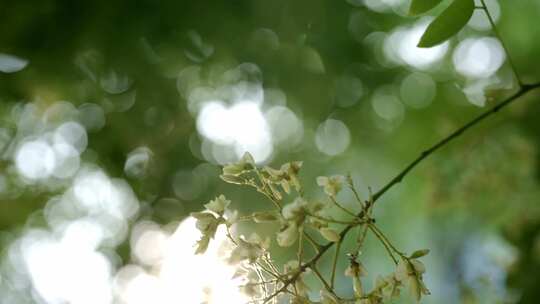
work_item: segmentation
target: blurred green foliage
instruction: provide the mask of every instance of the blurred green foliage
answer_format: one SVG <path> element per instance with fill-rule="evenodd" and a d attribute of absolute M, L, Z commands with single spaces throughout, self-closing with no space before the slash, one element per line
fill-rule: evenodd
<path fill-rule="evenodd" d="M 165 224 L 183 219 L 219 193 L 226 193 L 236 208 L 247 211 L 260 210 L 262 199 L 255 193 L 246 193 L 219 181 L 219 165 L 207 161 L 201 151 L 202 136 L 197 131 L 196 117 L 188 110 L 188 101 L 177 89 L 177 75 L 187 67 L 197 65 L 207 79 L 248 61 L 260 68 L 264 90 L 276 88 L 285 93 L 288 107 L 302 120 L 304 130 L 301 142 L 293 147 L 274 150 L 271 164 L 303 159 L 304 167 L 301 177 L 314 197 L 321 195 L 315 184 L 315 176 L 351 172 L 366 197 L 368 186 L 378 189 L 424 149 L 483 110 L 469 102 L 463 90 L 471 80 L 455 71 L 451 52 L 464 38 L 490 36 L 490 32 L 466 28 L 448 46 L 450 50 L 437 64 L 421 69 L 387 60 L 380 38 L 402 25 L 412 25 L 418 20 L 405 16 L 407 1 L 392 9 L 382 1 L 384 7 L 378 11 L 360 1 L 306 0 L 124 1 L 44 1 L 3 1 L 0 5 L 0 53 L 11 54 L 29 60 L 28 67 L 16 73 L 0 73 L 0 125 L 14 141 L 19 121 L 13 113 L 25 103 L 33 103 L 42 112 L 59 100 L 68 101 L 76 107 L 88 103 L 99 104 L 105 111 L 105 127 L 88 133 L 88 149 L 80 156 L 83 161 L 99 165 L 111 176 L 126 179 L 142 203 L 138 219 L 150 219 Z M 540 131 L 538 121 L 540 92 L 534 92 L 462 137 L 423 163 L 381 201 L 377 217 L 401 248 L 432 248 L 426 281 L 433 293 L 425 303 L 489 303 L 504 302 L 537 303 L 540 299 L 538 291 L 540 256 Z M 0 196 L 0 225 L 5 245 L 26 227 L 45 225 L 40 212 L 51 196 L 61 192 L 61 187 L 48 188 L 25 183 L 16 177 L 12 155 L 2 146 L 1 173 L 7 184 Z M 499 1 L 500 10 L 499 29 L 524 82 L 540 81 L 540 31 L 535 30 L 540 13 L 540 4 L 533 1 Z M 382 87 L 399 98 L 403 79 L 419 69 L 436 82 L 436 93 L 431 103 L 423 108 L 408 107 L 398 100 L 403 115 L 396 120 L 386 120 L 375 113 L 373 98 Z M 329 118 L 342 121 L 350 132 L 350 146 L 335 157 L 326 155 L 318 149 L 314 139 L 317 126 Z M 124 170 L 128 153 L 139 147 L 147 147 L 153 155 L 142 176 L 128 176 Z M 510 70 L 506 62 L 492 77 L 499 77 L 504 80 L 489 91 L 486 106 L 507 95 L 511 89 Z M 362 94 L 352 95 L 350 104 L 341 102 L 343 76 L 361 80 Z M 125 74 L 129 79 L 129 88 L 120 94 L 112 94 L 100 80 Z M 493 239 L 516 251 L 512 264 L 499 263 L 497 250 L 486 250 Z M 188 197 L 178 197 L 174 185 L 180 171 L 188 174 L 181 182 L 196 190 Z M 476 258 L 486 261 L 487 269 L 502 267 L 510 272 L 499 277 L 472 267 Z M 126 263 L 129 258 L 129 245 L 127 239 L 119 250 Z M 378 255 L 375 248 L 365 251 L 367 257 Z M 283 261 L 292 254 L 283 251 Z"/>

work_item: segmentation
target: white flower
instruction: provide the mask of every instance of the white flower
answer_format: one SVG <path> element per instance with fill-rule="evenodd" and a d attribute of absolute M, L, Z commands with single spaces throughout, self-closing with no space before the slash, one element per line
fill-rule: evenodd
<path fill-rule="evenodd" d="M 284 228 L 284 229 L 280 231 L 277 235 L 277 241 L 279 246 L 284 247 L 288 247 L 295 243 L 296 239 L 297 239 L 299 234 L 299 230 L 297 224 L 294 222 L 288 222 Z"/>
<path fill-rule="evenodd" d="M 226 199 L 224 195 L 220 195 L 220 196 L 215 198 L 215 199 L 204 205 L 205 208 L 216 213 L 220 215 L 222 215 L 231 202 L 231 201 Z"/>
<path fill-rule="evenodd" d="M 280 184 L 283 189 L 286 193 L 290 193 L 291 186 L 295 188 L 297 192 L 301 190 L 301 185 L 298 178 L 298 174 L 302 165 L 302 161 L 296 161 L 284 164 L 283 164 L 279 170 L 267 166 L 263 169 L 269 181 L 276 184 Z"/>
<path fill-rule="evenodd" d="M 326 227 L 323 227 L 319 229 L 320 234 L 327 240 L 331 242 L 337 242 L 340 240 L 340 236 L 334 229 Z"/>
<path fill-rule="evenodd" d="M 293 270 L 297 270 L 299 266 L 299 264 L 298 260 L 290 260 L 283 265 L 283 269 L 284 273 L 288 273 L 289 274 L 293 272 Z"/>
<path fill-rule="evenodd" d="M 247 275 L 248 282 L 244 285 L 240 286 L 240 291 L 246 295 L 252 298 L 260 298 L 262 295 L 262 286 L 263 285 L 259 284 L 258 276 L 254 275 L 253 276 L 253 271 L 250 271 Z"/>
<path fill-rule="evenodd" d="M 275 169 L 268 166 L 265 166 L 263 169 L 265 173 L 267 173 L 269 179 L 273 182 L 277 183 L 281 181 L 281 180 L 285 178 L 285 174 L 286 174 L 283 170 L 279 169 Z"/>
<path fill-rule="evenodd" d="M 351 263 L 345 271 L 345 276 L 354 277 L 356 277 L 367 276 L 368 274 L 367 270 L 364 267 L 361 262 L 352 261 Z"/>
<path fill-rule="evenodd" d="M 353 278 L 353 289 L 356 297 L 363 297 L 364 293 L 361 280 L 360 277 L 362 276 L 366 276 L 367 272 L 361 263 L 354 261 L 356 260 L 351 260 L 351 262 L 349 266 L 345 271 L 345 275 Z"/>
<path fill-rule="evenodd" d="M 422 262 L 419 261 L 414 259 L 407 260 L 405 259 L 401 259 L 397 266 L 396 273 L 396 279 L 403 282 L 407 280 L 409 276 L 417 276 L 422 275 L 425 271 L 425 267 Z"/>
<path fill-rule="evenodd" d="M 301 191 L 301 185 L 298 179 L 298 174 L 303 163 L 304 162 L 298 161 L 288 163 L 284 164 L 281 168 L 281 170 L 286 172 L 287 174 L 287 182 L 293 185 L 297 191 Z M 288 188 L 288 183 L 287 186 Z"/>
<path fill-rule="evenodd" d="M 223 223 L 223 218 L 216 218 L 213 214 L 206 212 L 195 212 L 190 215 L 197 219 L 196 224 L 196 228 L 201 231 L 202 235 L 200 240 L 197 243 L 197 248 L 195 253 L 200 254 L 205 252 L 208 246 L 210 239 L 214 238 L 217 228 L 219 224 Z"/>
<path fill-rule="evenodd" d="M 310 217 L 308 221 L 310 225 L 317 229 L 318 229 L 329 226 L 328 225 L 328 222 L 322 220 L 314 217 Z"/>
<path fill-rule="evenodd" d="M 345 177 L 340 175 L 335 175 L 330 177 L 322 176 L 317 177 L 317 184 L 322 187 L 324 188 L 324 192 L 328 195 L 332 197 L 335 197 L 339 192 L 342 188 L 342 186 L 345 180 Z"/>
<path fill-rule="evenodd" d="M 197 241 L 197 245 L 196 243 L 197 248 L 195 252 L 195 254 L 203 254 L 205 253 L 207 249 L 211 238 L 207 235 L 202 235 L 201 239 Z"/>
<path fill-rule="evenodd" d="M 401 282 L 396 279 L 394 274 L 390 274 L 382 279 L 386 282 L 386 285 L 382 287 L 383 289 L 383 294 L 385 298 L 385 299 L 390 300 L 399 297 L 400 293 L 400 287 L 402 286 Z"/>
<path fill-rule="evenodd" d="M 419 261 L 415 259 L 411 259 L 407 260 L 404 258 L 402 258 L 397 267 L 395 274 L 395 278 L 402 283 L 407 284 L 411 293 L 416 300 L 419 301 L 422 295 L 429 295 L 430 293 L 424 284 L 423 281 L 422 275 L 425 271 L 425 266 Z"/>
<path fill-rule="evenodd" d="M 256 245 L 262 249 L 266 250 L 270 248 L 270 245 L 271 241 L 269 237 L 267 237 L 264 239 L 261 238 L 258 234 L 254 232 L 247 239 L 247 241 L 248 243 Z"/>
<path fill-rule="evenodd" d="M 226 225 L 229 227 L 237 222 L 239 218 L 239 212 L 236 210 L 230 210 L 228 209 L 226 210 L 225 211 Z"/>
<path fill-rule="evenodd" d="M 205 212 L 193 212 L 195 213 L 191 213 L 191 216 L 197 219 L 196 224 L 196 228 L 200 230 L 203 234 L 210 230 L 212 227 L 217 221 L 217 219 L 213 214 Z"/>
<path fill-rule="evenodd" d="M 245 172 L 254 168 L 255 164 L 254 160 L 250 153 L 246 152 L 243 156 L 237 163 L 229 164 L 223 167 L 223 175 L 226 176 L 236 176 L 240 175 Z"/>
<path fill-rule="evenodd" d="M 299 224 L 302 223 L 305 217 L 306 213 L 305 211 L 307 206 L 308 206 L 308 202 L 303 199 L 304 198 L 298 197 L 291 203 L 285 206 L 282 210 L 282 214 L 285 219 L 289 221 L 294 221 Z"/>
<path fill-rule="evenodd" d="M 246 240 L 243 237 L 239 238 L 237 246 L 233 250 L 229 259 L 229 263 L 235 264 L 243 260 L 247 260 L 251 263 L 253 263 L 263 254 L 264 250 L 268 249 L 270 245 L 270 239 L 266 238 L 264 241 L 258 234 L 254 233 Z"/>
<path fill-rule="evenodd" d="M 423 263 L 415 259 L 411 259 L 410 261 L 413 266 L 416 273 L 417 274 L 421 274 L 425 273 L 425 267 Z"/>

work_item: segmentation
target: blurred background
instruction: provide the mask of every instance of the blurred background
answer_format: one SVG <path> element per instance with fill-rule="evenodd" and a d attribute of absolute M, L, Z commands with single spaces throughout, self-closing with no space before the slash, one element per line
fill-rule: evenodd
<path fill-rule="evenodd" d="M 0 1 L 0 303 L 242 303 L 246 300 L 231 279 L 234 269 L 220 260 L 215 244 L 205 256 L 193 256 L 193 244 L 199 235 L 192 220 L 183 220 L 221 192 L 242 212 L 269 209 L 268 202 L 249 190 L 225 184 L 219 179 L 220 165 L 237 160 L 247 150 L 259 164 L 276 166 L 291 160 L 304 160 L 301 177 L 310 198 L 323 197 L 315 182 L 316 176 L 351 173 L 364 198 L 368 197 L 368 187 L 379 189 L 422 151 L 517 88 L 506 54 L 482 12 L 478 10 L 459 36 L 428 50 L 414 47 L 432 17 L 407 18 L 408 0 L 328 0 L 102 1 L 4 1 Z M 423 303 L 536 303 L 540 302 L 540 145 L 540 92 L 532 92 L 420 164 L 406 179 L 383 197 L 374 213 L 381 227 L 405 252 L 428 247 L 426 283 L 432 292 Z M 522 79 L 529 83 L 540 81 L 540 33 L 537 29 L 540 16 L 540 1 L 486 1 Z M 373 280 L 376 274 L 393 271 L 377 242 L 369 239 L 362 258 Z M 273 240 L 277 260 L 284 262 L 294 257 L 294 252 L 279 248 Z M 338 288 L 343 295 L 352 295 L 349 279 L 340 276 Z M 353 210 L 352 195 L 344 193 L 338 198 Z M 278 227 L 269 227 L 260 234 L 272 234 Z M 407 294 L 396 303 L 410 303 Z M 217 243 L 225 237 L 218 232 Z M 343 258 L 339 270 L 347 266 Z M 330 269 L 326 259 L 322 269 Z"/>

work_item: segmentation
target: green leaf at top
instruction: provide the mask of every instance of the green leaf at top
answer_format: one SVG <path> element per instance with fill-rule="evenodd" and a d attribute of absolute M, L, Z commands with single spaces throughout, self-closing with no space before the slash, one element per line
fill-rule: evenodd
<path fill-rule="evenodd" d="M 438 5 L 443 1 L 441 0 L 412 0 L 411 3 L 409 10 L 409 15 L 413 16 L 422 14 L 432 9 Z"/>
<path fill-rule="evenodd" d="M 428 27 L 422 36 L 417 47 L 426 48 L 432 47 L 441 43 L 448 39 L 460 31 L 465 26 L 472 15 L 475 8 L 474 0 L 454 0 L 449 7 L 444 10 Z"/>

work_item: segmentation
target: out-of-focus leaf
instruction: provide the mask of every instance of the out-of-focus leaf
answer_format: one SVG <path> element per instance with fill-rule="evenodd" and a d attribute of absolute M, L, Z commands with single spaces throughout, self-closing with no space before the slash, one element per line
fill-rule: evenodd
<path fill-rule="evenodd" d="M 422 14 L 432 9 L 438 5 L 443 1 L 441 0 L 412 0 L 411 3 L 409 10 L 409 15 L 413 16 Z"/>
<path fill-rule="evenodd" d="M 418 47 L 427 48 L 432 47 L 441 43 L 448 39 L 460 31 L 465 26 L 472 15 L 475 7 L 474 0 L 454 0 L 454 2 L 445 10 L 430 24 L 421 38 Z"/>
<path fill-rule="evenodd" d="M 300 57 L 301 55 L 300 61 L 302 66 L 308 71 L 315 74 L 321 74 L 325 73 L 325 67 L 322 59 L 319 53 L 314 49 L 310 47 L 305 47 L 301 50 Z"/>

